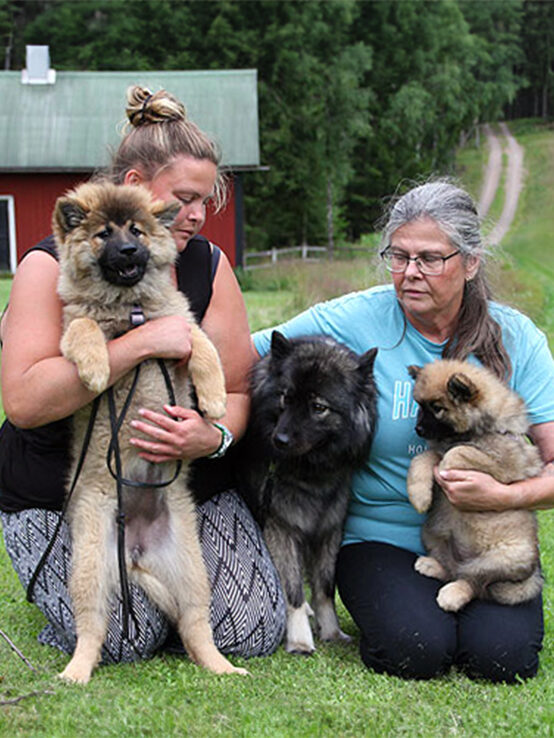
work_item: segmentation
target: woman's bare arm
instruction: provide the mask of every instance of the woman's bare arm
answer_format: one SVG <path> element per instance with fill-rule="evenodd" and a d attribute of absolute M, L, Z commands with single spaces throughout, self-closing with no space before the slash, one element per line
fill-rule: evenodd
<path fill-rule="evenodd" d="M 75 366 L 61 355 L 59 346 L 62 332 L 62 305 L 56 291 L 59 267 L 55 259 L 45 252 L 37 251 L 28 255 L 19 266 L 13 282 L 8 310 L 2 322 L 2 394 L 5 413 L 16 426 L 24 428 L 36 427 L 70 415 L 77 409 L 91 401 L 94 396 L 80 381 Z M 111 369 L 110 385 L 143 360 L 155 356 L 186 361 L 190 353 L 190 330 L 185 320 L 176 316 L 150 322 L 108 343 Z"/>

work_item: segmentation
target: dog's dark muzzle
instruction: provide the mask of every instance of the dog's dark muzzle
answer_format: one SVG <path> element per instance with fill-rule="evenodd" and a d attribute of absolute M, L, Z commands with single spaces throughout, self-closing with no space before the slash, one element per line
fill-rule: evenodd
<path fill-rule="evenodd" d="M 114 244 L 107 243 L 99 259 L 99 263 L 104 279 L 113 285 L 132 287 L 143 278 L 149 257 L 149 251 L 141 244 L 130 241 Z"/>
<path fill-rule="evenodd" d="M 416 433 L 422 438 L 427 439 L 432 437 L 431 432 L 430 426 L 433 422 L 433 418 L 429 416 L 429 413 L 426 413 L 420 408 L 417 416 L 415 428 Z"/>
<path fill-rule="evenodd" d="M 424 407 L 418 411 L 415 428 L 416 433 L 422 438 L 427 440 L 436 439 L 442 439 L 449 438 L 456 434 L 455 430 L 451 425 L 436 418 L 429 410 Z"/>
<path fill-rule="evenodd" d="M 290 452 L 291 445 L 291 441 L 290 437 L 287 433 L 281 432 L 275 432 L 272 437 L 272 441 L 274 446 L 276 450 L 284 452 Z"/>

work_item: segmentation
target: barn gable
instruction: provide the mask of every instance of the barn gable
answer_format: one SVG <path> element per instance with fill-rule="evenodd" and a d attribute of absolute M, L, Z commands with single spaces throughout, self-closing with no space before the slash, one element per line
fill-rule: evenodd
<path fill-rule="evenodd" d="M 4 238 L 4 255 L 0 255 L 0 269 L 13 269 L 24 251 L 49 232 L 51 211 L 56 198 L 64 189 L 109 164 L 110 153 L 119 143 L 124 122 L 125 92 L 130 85 L 140 84 L 154 90 L 165 88 L 185 103 L 189 116 L 220 146 L 223 166 L 235 173 L 233 193 L 226 212 L 214 217 L 210 214 L 203 232 L 221 245 L 235 264 L 242 244 L 236 242 L 242 231 L 240 171 L 259 168 L 259 138 L 256 70 L 215 70 L 211 71 L 111 72 L 57 72 L 41 84 L 24 83 L 22 72 L 0 72 L 0 249 Z"/>

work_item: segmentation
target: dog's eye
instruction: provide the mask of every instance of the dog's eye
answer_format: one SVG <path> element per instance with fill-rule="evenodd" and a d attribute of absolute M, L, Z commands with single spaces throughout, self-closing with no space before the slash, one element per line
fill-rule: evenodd
<path fill-rule="evenodd" d="M 325 405 L 321 403 L 316 402 L 312 403 L 312 411 L 317 415 L 321 415 L 326 413 L 326 412 L 330 409 Z"/>
<path fill-rule="evenodd" d="M 444 407 L 439 403 L 435 402 L 432 402 L 428 405 L 435 416 L 440 416 L 444 411 Z"/>
<path fill-rule="evenodd" d="M 140 237 L 140 236 L 144 235 L 142 230 L 138 229 L 140 228 L 134 224 L 131 224 L 129 228 L 130 233 L 136 237 Z"/>
<path fill-rule="evenodd" d="M 113 230 L 110 226 L 106 226 L 104 229 L 95 234 L 95 237 L 105 240 L 110 237 L 113 232 Z"/>
<path fill-rule="evenodd" d="M 290 398 L 285 391 L 280 396 L 279 401 L 280 399 L 280 408 L 283 409 L 288 405 L 290 404 Z"/>

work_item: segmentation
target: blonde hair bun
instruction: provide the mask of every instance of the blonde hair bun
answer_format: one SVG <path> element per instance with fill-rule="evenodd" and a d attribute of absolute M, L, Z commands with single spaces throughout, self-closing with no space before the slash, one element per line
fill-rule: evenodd
<path fill-rule="evenodd" d="M 122 184 L 125 180 L 126 173 L 134 168 L 139 169 L 146 181 L 151 181 L 157 173 L 172 163 L 177 157 L 186 156 L 201 160 L 205 159 L 215 164 L 217 171 L 213 202 L 216 211 L 224 207 L 227 195 L 225 178 L 220 169 L 221 154 L 215 142 L 207 135 L 188 117 L 185 106 L 175 96 L 163 89 L 154 93 L 146 87 L 135 85 L 127 89 L 126 109 L 127 119 L 120 145 L 112 156 L 112 161 L 108 174 L 109 179 L 116 184 Z"/>
<path fill-rule="evenodd" d="M 154 93 L 146 87 L 135 85 L 128 88 L 127 93 L 127 99 L 126 112 L 129 124 L 133 127 L 137 128 L 143 125 L 162 123 L 168 121 L 185 121 L 187 118 L 186 107 L 170 93 L 163 89 Z"/>

